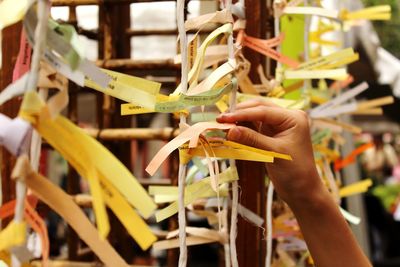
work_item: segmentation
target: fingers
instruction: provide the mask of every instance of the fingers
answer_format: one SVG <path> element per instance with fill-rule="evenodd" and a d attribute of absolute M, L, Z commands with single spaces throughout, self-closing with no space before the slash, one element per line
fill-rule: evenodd
<path fill-rule="evenodd" d="M 276 141 L 272 138 L 261 134 L 249 128 L 240 126 L 238 126 L 233 128 L 228 132 L 227 139 L 235 142 L 239 143 L 256 148 L 275 151 L 275 145 L 274 145 Z"/>
<path fill-rule="evenodd" d="M 232 113 L 227 113 L 221 114 L 218 118 L 217 116 L 217 121 L 221 123 L 227 123 L 244 122 L 246 121 L 251 122 L 260 121 L 266 124 L 275 126 L 282 125 L 286 122 L 291 120 L 291 115 L 290 111 L 285 109 L 267 106 L 257 106 L 238 110 Z"/>
<path fill-rule="evenodd" d="M 262 106 L 279 107 L 279 106 L 275 104 L 270 101 L 266 101 L 260 98 L 256 99 L 254 99 L 242 102 L 242 103 L 237 104 L 236 109 L 237 110 L 249 108 L 251 107 Z"/>

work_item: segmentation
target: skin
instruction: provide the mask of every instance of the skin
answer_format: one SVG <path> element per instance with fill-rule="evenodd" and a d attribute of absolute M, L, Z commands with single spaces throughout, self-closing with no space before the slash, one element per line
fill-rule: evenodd
<path fill-rule="evenodd" d="M 221 123 L 237 123 L 252 122 L 258 131 L 246 127 L 236 126 L 228 132 L 227 139 L 261 149 L 274 151 L 291 155 L 294 160 L 290 161 L 277 159 L 271 164 L 266 163 L 266 169 L 278 195 L 289 205 L 296 217 L 316 266 L 323 267 L 357 267 L 372 266 L 362 251 L 333 199 L 320 179 L 315 165 L 310 137 L 309 120 L 306 113 L 302 111 L 285 109 L 270 103 L 257 100 L 240 103 L 234 112 L 221 114 L 216 120 Z"/>

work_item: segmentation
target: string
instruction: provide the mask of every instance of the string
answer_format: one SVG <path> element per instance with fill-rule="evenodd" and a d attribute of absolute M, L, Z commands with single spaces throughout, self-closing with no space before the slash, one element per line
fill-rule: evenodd
<path fill-rule="evenodd" d="M 25 86 L 26 91 L 31 90 L 36 90 L 38 83 L 40 60 L 42 58 L 45 46 L 47 28 L 47 24 L 49 13 L 49 2 L 46 0 L 39 0 L 37 9 L 38 15 L 38 22 L 35 31 L 35 40 L 36 40 L 33 52 L 31 66 L 31 70 L 26 83 Z M 16 183 L 16 202 L 14 218 L 15 222 L 22 222 L 24 215 L 24 206 L 27 188 L 24 179 L 18 179 Z M 39 164 L 41 141 L 40 135 L 34 130 L 31 137 L 31 162 L 34 170 L 38 170 Z M 20 266 L 21 264 L 16 255 L 12 254 L 12 267 Z"/>
<path fill-rule="evenodd" d="M 35 30 L 35 43 L 34 50 L 32 58 L 31 70 L 26 83 L 25 86 L 27 90 L 34 90 L 37 88 L 39 71 L 40 61 L 43 54 L 45 44 L 47 28 L 47 22 L 49 13 L 48 4 L 47 0 L 39 0 L 37 12 L 38 12 L 38 23 Z M 23 220 L 24 201 L 26 190 L 26 185 L 22 179 L 18 180 L 16 185 L 17 195 L 17 202 L 15 210 L 15 215 L 14 219 L 18 222 Z M 36 136 L 34 134 L 32 137 L 33 144 L 37 144 Z M 38 167 L 38 160 L 38 155 L 35 159 L 35 163 Z"/>
<path fill-rule="evenodd" d="M 228 198 L 225 198 L 223 204 L 223 215 L 222 213 L 223 219 L 222 221 L 223 225 L 223 232 L 226 233 L 227 233 L 229 225 L 228 224 L 228 212 L 229 202 Z M 229 267 L 231 266 L 230 253 L 230 246 L 229 242 L 225 242 L 227 243 L 224 243 L 224 251 L 225 263 L 225 267 Z M 226 168 L 227 167 L 225 162 L 223 162 L 222 165 L 222 170 L 225 170 Z"/>
<path fill-rule="evenodd" d="M 272 180 L 270 180 L 268 188 L 267 196 L 266 219 L 267 237 L 266 241 L 267 243 L 266 250 L 266 255 L 265 266 L 270 267 L 272 258 L 272 211 L 273 193 L 274 189 L 273 185 Z M 279 17 L 280 12 L 281 0 L 274 0 L 274 12 L 275 10 L 274 19 L 274 32 L 275 36 L 280 36 L 280 15 Z M 281 68 L 281 64 L 278 60 L 277 65 L 277 71 Z M 277 51 L 280 52 L 280 45 L 277 46 Z M 279 83 L 283 81 L 277 79 Z"/>
<path fill-rule="evenodd" d="M 268 187 L 267 198 L 267 205 L 266 216 L 267 222 L 266 220 L 267 228 L 267 248 L 266 263 L 266 267 L 270 267 L 271 266 L 272 252 L 272 205 L 273 199 L 274 187 L 272 182 L 271 179 Z"/>
<path fill-rule="evenodd" d="M 186 166 L 186 164 L 179 163 L 178 180 L 178 214 L 179 236 L 179 246 L 180 250 L 179 261 L 178 267 L 185 267 L 187 263 L 187 257 L 186 234 L 186 220 L 184 199 Z M 178 0 L 177 3 L 177 12 L 176 10 L 178 32 L 179 34 L 181 57 L 181 88 L 180 86 L 181 93 L 185 94 L 187 90 L 188 76 L 188 62 L 187 41 L 187 37 L 184 24 L 184 16 L 185 0 Z M 186 117 L 182 112 L 180 115 L 180 129 L 182 130 L 183 125 L 186 124 Z"/>
<path fill-rule="evenodd" d="M 237 228 L 238 204 L 238 181 L 234 181 L 232 184 L 232 201 L 231 220 L 230 237 L 229 235 L 230 245 L 230 255 L 231 263 L 233 267 L 238 267 L 237 250 L 236 246 Z M 227 43 L 229 60 L 233 61 L 235 60 L 234 55 L 234 51 L 233 32 L 228 37 Z M 237 87 L 237 83 L 236 83 L 230 95 L 230 99 L 229 104 L 230 108 L 230 112 L 234 111 L 236 107 Z M 232 12 L 232 0 L 226 0 L 226 9 L 230 12 Z M 236 162 L 232 158 L 229 162 L 231 167 L 236 167 Z"/>

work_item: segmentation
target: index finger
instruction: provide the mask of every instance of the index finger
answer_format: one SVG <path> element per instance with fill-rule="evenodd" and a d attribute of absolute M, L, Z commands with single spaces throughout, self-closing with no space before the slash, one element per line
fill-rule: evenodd
<path fill-rule="evenodd" d="M 265 100 L 261 98 L 257 98 L 249 100 L 237 104 L 236 108 L 237 110 L 254 107 L 259 106 L 280 107 L 279 106 L 270 101 Z"/>
<path fill-rule="evenodd" d="M 223 123 L 248 122 L 252 122 L 259 121 L 269 125 L 277 126 L 285 124 L 285 122 L 289 122 L 294 121 L 291 111 L 280 107 L 261 105 L 256 106 L 237 110 L 233 112 L 221 114 L 217 119 L 218 122 Z"/>

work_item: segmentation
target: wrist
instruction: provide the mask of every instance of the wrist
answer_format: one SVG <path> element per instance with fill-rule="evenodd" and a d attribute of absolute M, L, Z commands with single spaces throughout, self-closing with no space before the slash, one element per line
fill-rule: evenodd
<path fill-rule="evenodd" d="M 294 212 L 300 212 L 304 210 L 315 212 L 319 212 L 323 210 L 325 205 L 329 201 L 333 201 L 331 196 L 327 189 L 323 184 L 316 170 L 310 174 L 310 177 L 306 179 L 312 183 L 304 184 L 302 190 L 297 190 L 297 192 L 291 195 L 285 199 L 287 203 Z"/>

